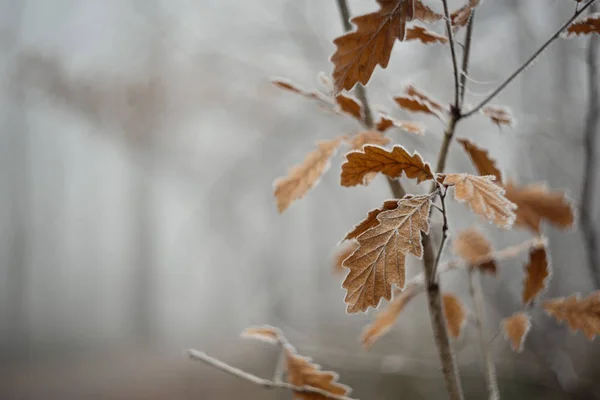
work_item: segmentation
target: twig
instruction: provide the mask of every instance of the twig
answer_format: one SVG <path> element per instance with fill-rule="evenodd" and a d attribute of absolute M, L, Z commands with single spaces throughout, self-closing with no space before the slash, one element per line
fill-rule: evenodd
<path fill-rule="evenodd" d="M 447 0 L 442 0 L 446 25 L 446 27 L 451 54 L 453 67 L 455 88 L 454 93 L 454 107 L 459 110 L 460 104 L 459 96 L 460 90 L 460 86 L 459 73 L 454 38 L 451 21 Z"/>
<path fill-rule="evenodd" d="M 448 236 L 448 228 L 447 212 L 445 203 L 445 199 L 447 192 L 446 188 L 443 193 L 439 193 L 440 200 L 442 205 L 441 210 L 443 220 L 442 233 L 442 238 L 440 243 L 435 261 L 429 283 L 431 284 L 435 282 L 437 276 L 436 272 L 439 264 L 444 247 L 446 241 Z"/>
<path fill-rule="evenodd" d="M 587 60 L 589 85 L 590 91 L 588 99 L 588 108 L 585 126 L 585 134 L 584 138 L 585 144 L 585 159 L 583 184 L 580 202 L 580 219 L 585 243 L 588 265 L 592 272 L 595 281 L 596 287 L 600 287 L 600 257 L 597 250 L 597 233 L 592 213 L 594 202 L 594 193 L 596 178 L 596 172 L 597 168 L 596 159 L 597 138 L 600 133 L 599 130 L 600 99 L 598 75 L 599 71 L 598 64 L 598 49 L 600 42 L 597 35 L 591 35 L 588 43 Z M 590 13 L 595 12 L 596 4 L 590 8 Z"/>
<path fill-rule="evenodd" d="M 549 46 L 554 42 L 567 27 L 589 7 L 595 2 L 595 0 L 591 0 L 583 6 L 549 38 L 531 57 L 508 77 L 502 84 L 471 110 L 462 115 L 461 118 L 465 118 L 470 116 L 477 112 L 503 90 L 507 86 L 524 70 Z"/>
<path fill-rule="evenodd" d="M 478 333 L 478 338 L 481 354 L 484 360 L 485 368 L 485 377 L 489 398 L 489 400 L 499 400 L 500 398 L 496 373 L 495 368 L 489 349 L 484 329 L 483 316 L 483 299 L 480 286 L 479 273 L 477 270 L 471 269 L 469 271 L 469 293 L 472 299 L 475 311 L 476 322 L 475 322 Z"/>
<path fill-rule="evenodd" d="M 459 107 L 462 109 L 464 102 L 468 72 L 468 68 L 470 55 L 471 44 L 473 28 L 475 9 L 472 9 L 467 27 L 464 49 L 462 66 L 461 70 L 460 85 L 460 100 Z"/>
<path fill-rule="evenodd" d="M 277 388 L 290 390 L 296 392 L 303 393 L 318 394 L 328 399 L 337 400 L 357 400 L 344 396 L 336 395 L 320 389 L 309 386 L 298 386 L 283 382 L 277 382 L 259 377 L 225 363 L 198 350 L 191 349 L 187 351 L 188 356 L 193 360 L 202 362 L 226 373 L 263 387 L 269 389 Z"/>

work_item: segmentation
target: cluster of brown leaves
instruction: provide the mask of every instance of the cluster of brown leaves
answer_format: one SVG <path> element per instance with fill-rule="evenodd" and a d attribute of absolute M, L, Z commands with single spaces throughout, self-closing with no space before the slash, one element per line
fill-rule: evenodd
<path fill-rule="evenodd" d="M 292 385 L 304 388 L 312 388 L 320 390 L 329 394 L 340 396 L 345 396 L 350 393 L 351 389 L 347 386 L 337 382 L 338 376 L 335 372 L 321 370 L 319 365 L 312 363 L 310 358 L 304 357 L 298 354 L 294 347 L 290 345 L 279 329 L 269 326 L 262 326 L 248 328 L 242 332 L 242 337 L 256 339 L 279 345 L 281 346 L 285 356 L 286 362 L 287 381 Z M 306 400 L 327 400 L 326 396 L 318 393 L 300 392 L 295 392 L 295 399 Z"/>
<path fill-rule="evenodd" d="M 600 34 L 600 13 L 594 13 L 578 21 L 574 22 L 567 28 L 565 33 L 565 37 L 570 37 L 580 35 L 596 34 Z"/>

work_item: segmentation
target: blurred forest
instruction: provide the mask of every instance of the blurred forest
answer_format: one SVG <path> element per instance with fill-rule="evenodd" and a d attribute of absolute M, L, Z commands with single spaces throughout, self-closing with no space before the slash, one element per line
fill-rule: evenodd
<path fill-rule="evenodd" d="M 368 352 L 360 348 L 359 334 L 372 315 L 346 315 L 340 277 L 330 263 L 339 239 L 368 212 L 390 196 L 385 180 L 378 176 L 369 187 L 347 189 L 339 186 L 340 154 L 317 188 L 280 216 L 276 209 L 271 183 L 312 150 L 315 142 L 358 129 L 350 120 L 322 112 L 313 103 L 275 88 L 268 78 L 282 75 L 309 89 L 318 85 L 317 73 L 331 73 L 332 39 L 343 31 L 335 1 L 287 0 L 236 1 L 232 0 L 0 0 L 0 304 L 0 399 L 194 399 L 287 399 L 290 393 L 267 391 L 186 359 L 184 350 L 193 346 L 264 377 L 271 375 L 278 355 L 273 348 L 239 339 L 239 332 L 248 325 L 266 323 L 280 327 L 299 351 L 341 374 L 341 381 L 355 388 L 353 395 L 362 399 L 441 399 L 444 392 L 424 297 L 411 304 L 390 333 Z M 494 101 L 512 108 L 518 125 L 501 130 L 481 116 L 460 124 L 458 134 L 486 147 L 507 175 L 520 183 L 547 181 L 552 188 L 565 188 L 578 205 L 585 171 L 585 127 L 590 89 L 587 56 L 588 39 L 559 40 Z M 515 356 L 500 335 L 492 343 L 504 397 L 535 399 L 600 398 L 600 347 L 538 312 L 524 352 Z M 477 10 L 467 103 L 477 102 L 534 52 L 573 12 L 574 4 L 558 0 L 485 1 Z M 368 87 L 372 104 L 402 119 L 415 119 L 394 107 L 391 97 L 409 81 L 446 102 L 452 97 L 451 62 L 447 48 L 398 42 L 387 70 L 377 69 Z M 588 264 L 580 223 L 572 233 L 548 229 L 554 277 L 545 297 L 584 293 L 600 288 L 600 266 Z M 524 257 L 502 263 L 498 280 L 483 278 L 489 337 L 498 333 L 500 319 L 518 310 Z M 483 398 L 485 391 L 473 326 L 455 344 L 468 398 Z M 427 161 L 435 158 L 443 133 L 438 120 L 422 118 L 428 129 L 423 138 L 395 131 L 393 140 L 419 152 Z M 491 226 L 484 227 L 498 249 L 529 237 L 525 232 L 507 234 Z M 461 205 L 451 204 L 451 229 L 467 228 L 476 221 Z M 465 154 L 452 147 L 448 171 L 473 171 Z M 459 272 L 446 275 L 443 286 L 460 295 L 466 293 L 467 282 Z M 354 14 L 376 9 L 376 1 L 351 1 Z M 585 218 L 599 229 L 600 200 Z M 591 171 L 591 195 L 598 200 L 598 173 Z M 408 273 L 419 273 L 420 264 L 412 258 Z M 426 190 L 406 181 L 413 194 Z M 451 9 L 462 5 L 461 0 L 450 0 Z M 425 2 L 438 11 L 439 2 Z"/>

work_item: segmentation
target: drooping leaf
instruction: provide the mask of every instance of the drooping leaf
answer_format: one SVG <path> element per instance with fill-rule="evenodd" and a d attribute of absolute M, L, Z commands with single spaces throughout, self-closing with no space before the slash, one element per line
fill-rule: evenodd
<path fill-rule="evenodd" d="M 363 121 L 363 108 L 359 101 L 347 95 L 343 94 L 339 94 L 334 98 L 342 111 L 353 116 L 353 117 L 359 121 Z"/>
<path fill-rule="evenodd" d="M 445 293 L 442 298 L 443 310 L 449 334 L 455 339 L 459 338 L 466 321 L 466 313 L 461 301 L 455 294 Z"/>
<path fill-rule="evenodd" d="M 412 97 L 416 98 L 422 101 L 428 105 L 432 109 L 441 113 L 444 113 L 448 111 L 448 107 L 444 105 L 437 100 L 432 96 L 423 91 L 424 90 L 418 89 L 412 85 L 407 85 L 405 88 L 405 94 Z"/>
<path fill-rule="evenodd" d="M 277 179 L 274 183 L 275 188 L 274 193 L 277 199 L 278 208 L 280 213 L 286 210 L 292 202 L 304 196 L 318 181 L 321 176 L 329 167 L 330 163 L 330 159 L 334 154 L 341 143 L 343 136 L 330 141 L 323 141 L 318 143 L 318 148 L 312 152 L 308 154 L 303 163 L 295 166 L 290 169 L 287 177 Z"/>
<path fill-rule="evenodd" d="M 478 147 L 467 139 L 458 139 L 458 141 L 463 147 L 468 154 L 472 162 L 475 166 L 479 174 L 483 176 L 486 175 L 492 175 L 496 177 L 496 182 L 501 183 L 502 181 L 502 175 L 496 166 L 494 161 L 490 158 L 487 151 L 482 149 Z"/>
<path fill-rule="evenodd" d="M 594 13 L 585 17 L 578 21 L 574 22 L 567 28 L 564 37 L 571 37 L 581 35 L 596 34 L 600 34 L 600 13 Z"/>
<path fill-rule="evenodd" d="M 387 130 L 392 127 L 397 127 L 411 133 L 419 135 L 423 135 L 426 129 L 424 125 L 418 122 L 412 121 L 402 121 L 396 120 L 382 113 L 379 120 L 376 125 L 376 129 L 381 132 L 385 132 Z"/>
<path fill-rule="evenodd" d="M 529 259 L 528 263 L 525 267 L 525 271 L 526 275 L 523 286 L 523 291 L 522 296 L 523 304 L 527 305 L 546 288 L 550 275 L 550 269 L 545 247 L 540 247 L 531 250 L 529 254 Z"/>
<path fill-rule="evenodd" d="M 377 217 L 380 213 L 384 211 L 395 210 L 398 206 L 398 200 L 388 200 L 384 202 L 382 207 L 370 211 L 365 219 L 359 223 L 345 236 L 344 240 L 348 240 L 357 238 L 361 234 L 370 229 L 380 224 Z"/>
<path fill-rule="evenodd" d="M 572 227 L 574 223 L 574 211 L 569 199 L 564 192 L 558 191 L 550 192 L 545 184 L 541 183 L 533 184 L 520 187 L 509 181 L 505 186 L 506 190 L 505 196 L 519 207 L 515 210 L 516 218 L 515 225 L 528 228 L 539 234 L 542 221 L 546 221 L 556 227 L 562 229 L 567 229 Z"/>
<path fill-rule="evenodd" d="M 405 41 L 417 40 L 424 44 L 434 44 L 439 43 L 444 44 L 448 42 L 448 38 L 446 36 L 438 34 L 423 27 L 418 25 L 414 25 L 406 30 L 406 34 Z"/>
<path fill-rule="evenodd" d="M 258 326 L 246 328 L 240 335 L 244 338 L 248 338 L 257 339 L 268 343 L 275 344 L 285 342 L 285 339 L 279 329 L 269 325 L 264 325 L 262 326 Z"/>
<path fill-rule="evenodd" d="M 415 179 L 419 183 L 425 180 L 431 180 L 434 176 L 428 163 L 424 163 L 418 152 L 411 155 L 401 146 L 397 145 L 390 151 L 380 147 L 369 145 L 365 145 L 362 151 L 355 151 L 351 152 L 346 155 L 347 161 L 342 165 L 341 182 L 341 186 L 354 186 L 363 183 L 366 174 L 374 172 L 380 172 L 391 178 L 397 178 L 401 176 L 403 172 L 408 178 Z"/>
<path fill-rule="evenodd" d="M 359 248 L 348 258 L 344 262 L 343 266 L 350 269 L 342 285 L 347 291 L 345 298 L 348 313 L 354 313 L 364 311 L 370 307 L 377 307 L 381 298 L 389 301 L 391 297 L 393 284 L 400 288 L 404 288 L 405 280 L 405 258 L 408 253 L 420 258 L 423 254 L 423 248 L 421 242 L 421 232 L 428 233 L 429 229 L 429 213 L 431 202 L 431 195 L 413 196 L 408 195 L 397 201 L 398 207 L 393 210 L 380 211 L 376 218 L 379 224 L 358 235 Z"/>
<path fill-rule="evenodd" d="M 486 116 L 491 119 L 493 123 L 499 126 L 503 125 L 514 126 L 514 120 L 511 113 L 509 109 L 505 107 L 489 105 L 482 108 L 481 112 Z"/>
<path fill-rule="evenodd" d="M 497 270 L 495 261 L 489 259 L 492 248 L 491 244 L 483 234 L 475 228 L 472 228 L 461 231 L 453 241 L 453 252 L 471 265 L 472 268 L 477 268 L 483 272 L 487 272 L 495 275 Z"/>
<path fill-rule="evenodd" d="M 393 98 L 396 103 L 399 107 L 404 109 L 408 111 L 417 113 L 419 112 L 435 116 L 439 118 L 441 117 L 435 106 L 429 102 L 423 99 L 416 96 L 408 95 L 403 95 L 401 96 L 397 96 Z"/>
<path fill-rule="evenodd" d="M 375 319 L 372 323 L 365 327 L 361 336 L 361 340 L 364 348 L 370 348 L 375 342 L 389 331 L 405 307 L 419 292 L 415 285 L 407 285 L 403 291 L 395 291 L 394 298 L 385 308 L 377 312 Z"/>
<path fill-rule="evenodd" d="M 390 143 L 391 139 L 385 136 L 379 131 L 363 131 L 347 139 L 347 141 L 353 150 L 361 150 L 364 145 L 375 145 L 384 146 Z"/>
<path fill-rule="evenodd" d="M 454 193 L 456 201 L 468 203 L 473 212 L 484 217 L 498 226 L 504 228 L 510 228 L 515 220 L 515 212 L 516 205 L 510 202 L 504 195 L 504 189 L 494 183 L 495 177 L 490 175 L 486 176 L 475 176 L 463 173 L 461 174 L 446 174 L 442 183 L 447 186 L 454 186 Z"/>
<path fill-rule="evenodd" d="M 582 299 L 577 295 L 566 298 L 559 298 L 546 301 L 543 306 L 545 311 L 560 322 L 566 320 L 572 330 L 582 330 L 589 340 L 592 340 L 595 336 L 600 334 L 600 291 L 595 291 L 586 298 Z"/>
<path fill-rule="evenodd" d="M 343 261 L 349 257 L 358 247 L 358 242 L 354 241 L 347 242 L 341 245 L 337 251 L 334 258 L 334 271 L 337 273 L 341 273 L 343 270 Z"/>
<path fill-rule="evenodd" d="M 513 351 L 517 352 L 521 352 L 527 335 L 531 327 L 531 318 L 526 312 L 519 312 L 502 320 L 501 324 L 501 328 L 507 341 L 510 341 Z"/>
<path fill-rule="evenodd" d="M 470 18 L 474 8 L 478 6 L 481 0 L 469 0 L 469 2 L 460 8 L 451 13 L 451 23 L 455 32 L 458 28 L 466 26 Z"/>

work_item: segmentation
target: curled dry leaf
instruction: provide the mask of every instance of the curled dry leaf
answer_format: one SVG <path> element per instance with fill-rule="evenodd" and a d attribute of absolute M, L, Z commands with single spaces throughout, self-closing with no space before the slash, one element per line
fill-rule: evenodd
<path fill-rule="evenodd" d="M 431 180 L 434 176 L 428 163 L 424 163 L 418 152 L 411 155 L 401 146 L 396 145 L 389 151 L 378 146 L 366 145 L 362 151 L 355 151 L 351 152 L 346 155 L 347 161 L 342 165 L 341 182 L 341 186 L 354 186 L 359 184 L 363 184 L 365 175 L 375 172 L 380 172 L 391 178 L 397 178 L 401 176 L 403 172 L 408 178 L 415 179 L 419 183 L 425 180 Z"/>
<path fill-rule="evenodd" d="M 582 19 L 578 21 L 572 23 L 566 30 L 564 37 L 570 37 L 580 35 L 596 34 L 600 34 L 600 13 L 593 13 Z"/>
<path fill-rule="evenodd" d="M 510 341 L 513 351 L 517 352 L 521 352 L 527 335 L 531 327 L 531 318 L 526 312 L 519 312 L 502 320 L 501 324 L 501 328 L 504 334 L 506 340 Z"/>
<path fill-rule="evenodd" d="M 391 139 L 385 136 L 379 131 L 362 131 L 348 139 L 347 140 L 350 146 L 354 150 L 361 150 L 365 144 L 376 145 L 384 146 L 390 143 Z"/>
<path fill-rule="evenodd" d="M 482 108 L 481 112 L 486 116 L 492 120 L 492 122 L 499 126 L 503 125 L 514 126 L 514 120 L 510 111 L 507 107 L 497 106 L 489 105 L 491 106 L 486 106 Z"/>
<path fill-rule="evenodd" d="M 469 0 L 469 2 L 462 7 L 458 9 L 451 13 L 451 22 L 455 32 L 458 28 L 466 26 L 471 16 L 473 9 L 479 5 L 480 0 Z"/>
<path fill-rule="evenodd" d="M 376 129 L 381 132 L 384 132 L 388 129 L 392 127 L 396 127 L 404 130 L 410 133 L 419 135 L 423 135 L 426 129 L 424 125 L 418 122 L 412 121 L 402 121 L 396 120 L 382 113 L 379 120 L 376 125 Z"/>
<path fill-rule="evenodd" d="M 559 298 L 546 301 L 543 306 L 546 312 L 561 322 L 565 319 L 572 330 L 582 330 L 589 340 L 592 340 L 595 336 L 600 334 L 600 291 L 596 291 L 584 299 L 580 299 L 579 295 L 575 295 L 567 298 Z"/>
<path fill-rule="evenodd" d="M 334 273 L 341 273 L 343 270 L 343 261 L 349 257 L 358 247 L 358 242 L 354 241 L 343 243 L 337 251 L 334 258 Z"/>
<path fill-rule="evenodd" d="M 459 338 L 466 321 L 466 314 L 461 301 L 456 295 L 447 293 L 442 296 L 444 314 L 449 334 L 455 339 Z"/>
<path fill-rule="evenodd" d="M 384 211 L 395 210 L 398 206 L 398 200 L 388 200 L 384 202 L 382 207 L 370 211 L 365 219 L 358 224 L 345 236 L 344 240 L 348 240 L 356 238 L 361 234 L 370 229 L 380 224 L 377 217 L 380 213 Z"/>
<path fill-rule="evenodd" d="M 467 139 L 458 139 L 458 141 L 462 146 L 468 154 L 472 162 L 475 166 L 480 176 L 481 175 L 492 175 L 496 177 L 496 182 L 501 183 L 502 181 L 502 175 L 496 166 L 494 161 L 490 158 L 487 151 L 483 149 L 478 147 Z"/>
<path fill-rule="evenodd" d="M 394 299 L 385 308 L 381 310 L 375 315 L 375 319 L 372 323 L 365 327 L 361 336 L 361 340 L 364 348 L 370 348 L 375 342 L 389 331 L 405 307 L 419 292 L 417 285 L 407 285 L 405 289 L 402 291 L 397 290 L 394 295 Z"/>
<path fill-rule="evenodd" d="M 550 275 L 550 269 L 546 249 L 542 247 L 531 249 L 529 255 L 529 259 L 528 263 L 525 267 L 525 273 L 526 275 L 523 286 L 523 291 L 522 296 L 523 304 L 527 305 L 546 288 Z"/>
<path fill-rule="evenodd" d="M 495 177 L 490 175 L 488 176 L 476 176 L 462 173 L 460 174 L 445 174 L 443 184 L 447 186 L 454 186 L 455 189 L 454 194 L 455 199 L 460 202 L 466 202 L 475 213 L 484 217 L 498 226 L 504 228 L 510 228 L 515 220 L 515 212 L 516 205 L 509 201 L 504 195 L 504 189 L 494 183 Z"/>
<path fill-rule="evenodd" d="M 423 27 L 418 25 L 415 25 L 407 29 L 405 39 L 406 41 L 417 40 L 424 44 L 434 44 L 439 43 L 443 44 L 447 43 L 448 39 L 446 36 L 438 34 Z"/>
<path fill-rule="evenodd" d="M 528 228 L 539 234 L 542 221 L 546 221 L 556 227 L 563 229 L 567 229 L 572 227 L 575 219 L 573 207 L 565 192 L 559 191 L 550 192 L 545 184 L 540 183 L 519 187 L 510 181 L 505 185 L 506 191 L 505 196 L 519 207 L 515 210 L 516 216 L 515 225 Z"/>
<path fill-rule="evenodd" d="M 405 280 L 405 258 L 408 253 L 420 258 L 424 255 L 421 240 L 421 232 L 428 233 L 429 229 L 429 213 L 431 202 L 431 195 L 419 196 L 406 195 L 403 199 L 397 201 L 397 208 L 380 212 L 376 217 L 378 224 L 362 233 L 357 238 L 360 247 L 348 258 L 344 261 L 343 266 L 350 269 L 342 285 L 347 291 L 345 298 L 348 313 L 355 313 L 367 310 L 370 306 L 376 308 L 381 298 L 390 301 L 393 283 L 400 288 L 404 288 Z"/>
<path fill-rule="evenodd" d="M 491 244 L 483 234 L 475 228 L 470 228 L 459 233 L 453 243 L 453 252 L 464 260 L 469 263 L 471 267 L 476 268 L 483 272 L 487 272 L 495 275 L 497 270 L 495 261 L 489 259 L 493 250 Z"/>
<path fill-rule="evenodd" d="M 311 359 L 297 354 L 295 350 L 290 346 L 286 346 L 285 353 L 286 357 L 287 379 L 290 384 L 303 387 L 308 386 L 321 390 L 330 394 L 341 396 L 345 396 L 350 393 L 351 389 L 347 386 L 337 382 L 338 376 L 335 372 L 329 371 L 322 371 L 320 366 L 311 362 Z M 295 392 L 294 398 L 304 400 L 328 400 L 327 396 L 317 393 Z"/>
<path fill-rule="evenodd" d="M 318 142 L 318 149 L 308 154 L 304 162 L 291 168 L 287 177 L 277 179 L 274 183 L 275 188 L 274 193 L 277 199 L 277 205 L 280 213 L 286 210 L 292 202 L 304 196 L 313 186 L 317 184 L 319 179 L 325 171 L 329 168 L 330 160 L 340 145 L 343 137 L 339 137 L 333 140 Z"/>
<path fill-rule="evenodd" d="M 249 338 L 261 340 L 273 344 L 275 344 L 286 341 L 279 329 L 269 325 L 265 325 L 263 326 L 259 326 L 246 328 L 240 335 L 244 338 Z"/>
<path fill-rule="evenodd" d="M 363 121 L 363 108 L 359 101 L 349 96 L 342 94 L 340 94 L 335 97 L 335 99 L 338 105 L 342 111 L 352 116 L 359 121 Z"/>

